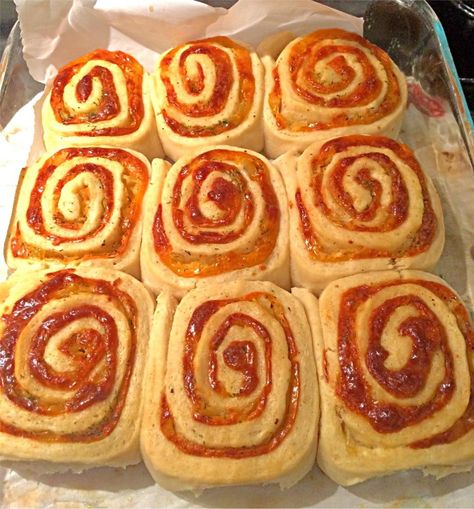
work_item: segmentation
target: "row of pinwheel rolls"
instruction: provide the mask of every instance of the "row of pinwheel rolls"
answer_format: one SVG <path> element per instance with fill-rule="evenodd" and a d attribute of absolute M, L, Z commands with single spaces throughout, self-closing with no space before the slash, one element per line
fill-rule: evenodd
<path fill-rule="evenodd" d="M 338 29 L 327 29 L 294 39 L 283 49 L 270 42 L 262 44 L 259 57 L 254 50 L 223 36 L 186 43 L 164 53 L 159 59 L 154 73 L 150 77 L 132 56 L 116 51 L 97 50 L 68 64 L 59 71 L 45 100 L 42 115 L 45 145 L 48 150 L 74 146 L 111 146 L 136 150 L 150 158 L 166 156 L 174 160 L 196 149 L 212 145 L 225 144 L 265 152 L 272 159 L 291 149 L 303 150 L 310 144 L 346 134 L 380 134 L 394 137 L 398 135 L 406 105 L 407 97 L 405 77 L 385 52 L 358 35 Z"/>
<path fill-rule="evenodd" d="M 269 280 L 288 290 L 291 283 L 319 292 L 332 280 L 359 272 L 392 268 L 414 268 L 431 270 L 441 255 L 444 242 L 443 214 L 436 191 L 407 146 L 385 137 L 354 135 L 330 140 L 319 149 L 312 145 L 300 156 L 292 152 L 271 163 L 260 154 L 235 147 L 217 146 L 195 152 L 180 159 L 173 165 L 157 158 L 150 166 L 146 158 L 136 152 L 112 148 L 66 148 L 45 155 L 34 165 L 23 171 L 6 245 L 6 260 L 11 269 L 83 264 L 114 267 L 141 278 L 145 285 L 157 293 L 166 288 L 179 297 L 202 282 L 224 282 L 236 279 Z"/>
<path fill-rule="evenodd" d="M 473 433 L 474 335 L 467 312 L 459 297 L 440 278 L 418 271 L 381 271 L 351 276 L 331 283 L 318 300 L 307 289 L 295 288 L 291 294 L 268 282 L 233 281 L 225 285 L 205 285 L 190 292 L 179 303 L 165 291 L 159 296 L 153 319 L 153 301 L 144 286 L 133 277 L 115 270 L 84 267 L 19 273 L 0 285 L 0 411 L 0 449 L 3 460 L 46 460 L 59 467 L 81 469 L 104 465 L 123 466 L 139 462 L 142 457 L 155 480 L 169 489 L 202 489 L 210 486 L 278 482 L 282 487 L 294 484 L 312 468 L 316 455 L 319 466 L 336 482 L 346 485 L 407 468 L 421 468 L 438 476 L 471 467 L 474 457 Z"/>

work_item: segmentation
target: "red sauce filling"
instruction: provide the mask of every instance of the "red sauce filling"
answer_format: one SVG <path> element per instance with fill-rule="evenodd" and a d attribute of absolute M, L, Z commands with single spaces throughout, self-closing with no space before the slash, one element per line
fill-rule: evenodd
<path fill-rule="evenodd" d="M 386 137 L 353 135 L 335 139 L 325 143 L 312 162 L 312 179 L 310 185 L 313 192 L 314 204 L 334 224 L 348 231 L 363 232 L 384 232 L 394 230 L 408 219 L 409 199 L 408 192 L 402 176 L 395 164 L 384 154 L 373 152 L 368 149 L 366 153 L 341 159 L 331 171 L 330 179 L 324 184 L 331 197 L 344 212 L 348 219 L 344 219 L 326 205 L 323 193 L 323 180 L 326 169 L 336 155 L 353 147 L 363 147 L 386 148 L 394 152 L 417 175 L 423 198 L 423 213 L 421 225 L 408 246 L 404 246 L 399 252 L 369 249 L 341 249 L 336 252 L 329 252 L 323 247 L 315 230 L 299 189 L 295 195 L 295 201 L 299 212 L 301 229 L 306 247 L 313 258 L 319 261 L 335 261 L 379 257 L 414 256 L 427 250 L 433 241 L 438 227 L 437 219 L 432 206 L 425 177 L 416 159 L 408 147 Z M 384 169 L 392 184 L 392 201 L 384 208 L 381 226 L 362 226 L 360 222 L 373 220 L 380 208 L 382 190 L 381 185 L 376 179 L 372 178 L 368 169 L 364 168 L 358 171 L 355 180 L 371 193 L 371 202 L 364 211 L 356 211 L 350 195 L 344 189 L 343 180 L 348 171 L 358 158 L 367 158 L 373 160 Z"/>
<path fill-rule="evenodd" d="M 213 348 L 210 354 L 209 367 L 209 383 L 213 389 L 222 394 L 235 396 L 248 395 L 252 393 L 258 385 L 259 379 L 257 371 L 258 362 L 256 349 L 253 343 L 249 341 L 233 341 L 223 352 L 223 358 L 226 365 L 232 369 L 241 372 L 243 376 L 243 384 L 237 393 L 231 394 L 224 390 L 218 378 L 218 358 L 216 345 L 213 344 Z"/>
<path fill-rule="evenodd" d="M 187 48 L 182 52 L 183 45 L 175 48 L 167 53 L 160 63 L 160 77 L 166 89 L 167 99 L 170 112 L 166 107 L 162 111 L 163 117 L 169 127 L 180 136 L 191 137 L 213 136 L 230 130 L 241 124 L 247 117 L 253 104 L 255 92 L 255 81 L 253 73 L 251 56 L 248 50 L 226 37 L 221 36 L 192 42 L 186 44 Z M 190 95 L 198 95 L 203 91 L 206 78 L 201 65 L 197 64 L 195 73 L 188 75 L 186 62 L 189 57 L 195 55 L 205 55 L 211 60 L 215 70 L 215 85 L 208 101 L 202 100 L 192 104 L 181 102 L 174 87 L 174 78 L 169 67 L 181 50 L 178 66 L 180 79 L 185 89 Z M 223 48 L 231 50 L 239 78 L 238 96 L 231 114 L 224 120 L 211 125 L 191 126 L 183 124 L 172 116 L 173 109 L 193 119 L 215 116 L 221 112 L 227 104 L 234 80 L 232 59 Z"/>
<path fill-rule="evenodd" d="M 73 222 L 67 221 L 58 209 L 58 205 L 63 187 L 66 184 L 81 174 L 90 173 L 98 179 L 104 192 L 104 206 L 103 221 L 93 231 L 89 232 L 85 235 L 72 239 L 72 242 L 81 242 L 89 238 L 96 236 L 107 224 L 110 220 L 114 205 L 113 182 L 113 175 L 105 168 L 95 164 L 87 163 L 85 164 L 79 164 L 69 171 L 67 175 L 58 183 L 53 195 L 56 223 L 62 227 L 75 230 L 81 228 L 87 220 L 86 204 L 83 205 L 83 216 Z M 47 182 L 56 170 L 57 166 L 51 165 L 44 165 L 39 173 L 33 190 L 31 194 L 30 204 L 26 212 L 27 222 L 30 227 L 35 233 L 52 241 L 55 246 L 65 242 L 71 242 L 71 238 L 56 235 L 48 231 L 44 222 L 42 207 L 42 200 Z"/>
<path fill-rule="evenodd" d="M 10 241 L 12 256 L 24 258 L 73 260 L 77 259 L 112 258 L 121 256 L 127 248 L 132 234 L 141 212 L 143 198 L 148 184 L 148 172 L 144 163 L 129 153 L 120 149 L 95 148 L 72 148 L 62 149 L 49 158 L 39 170 L 26 212 L 27 224 L 36 234 L 52 242 L 56 249 L 46 250 L 31 243 L 26 243 L 18 223 Z M 120 234 L 114 242 L 104 242 L 95 250 L 85 255 L 64 255 L 61 251 L 61 244 L 79 244 L 100 234 L 110 221 L 115 206 L 114 185 L 114 174 L 103 166 L 93 163 L 82 163 L 72 167 L 63 178 L 58 181 L 51 197 L 54 221 L 57 226 L 76 231 L 84 225 L 88 217 L 90 193 L 87 187 L 81 189 L 78 196 L 81 204 L 81 217 L 76 217 L 71 221 L 65 218 L 59 209 L 59 203 L 64 186 L 79 175 L 85 172 L 94 175 L 100 183 L 104 197 L 102 219 L 96 228 L 83 235 L 72 237 L 58 235 L 51 232 L 51 226 L 45 222 L 42 207 L 47 182 L 64 162 L 72 160 L 77 157 L 100 157 L 119 162 L 123 168 L 122 180 L 125 193 L 121 208 Z"/>
<path fill-rule="evenodd" d="M 247 251 L 228 252 L 223 254 L 194 256 L 189 253 L 181 253 L 173 249 L 165 230 L 161 202 L 158 206 L 153 225 L 153 233 L 155 250 L 163 263 L 176 274 L 182 277 L 205 277 L 225 272 L 263 264 L 273 252 L 278 237 L 280 217 L 279 204 L 273 188 L 267 166 L 261 160 L 247 153 L 220 149 L 216 149 L 198 156 L 181 169 L 173 189 L 171 208 L 174 227 L 181 237 L 191 244 L 227 244 L 241 237 L 252 222 L 255 211 L 254 199 L 246 180 L 236 165 L 240 165 L 250 179 L 260 187 L 265 209 L 264 216 L 259 226 L 261 233 L 257 244 Z M 217 216 L 210 218 L 201 212 L 199 200 L 203 184 L 214 172 L 218 172 L 228 178 L 219 176 L 213 181 L 212 188 L 207 194 L 207 200 L 213 202 L 221 212 Z M 241 212 L 244 219 L 240 228 L 224 232 L 217 230 L 224 226 L 231 226 Z M 192 188 L 186 199 L 182 199 L 185 182 L 191 182 Z"/>
<path fill-rule="evenodd" d="M 109 398 L 114 388 L 117 367 L 118 332 L 113 318 L 97 306 L 84 304 L 79 306 L 67 308 L 49 315 L 32 333 L 31 343 L 26 359 L 20 359 L 15 356 L 18 341 L 30 323 L 46 304 L 82 293 L 106 295 L 129 320 L 131 335 L 131 347 L 125 362 L 124 373 L 117 394 L 103 420 L 84 431 L 61 434 L 49 430 L 35 431 L 24 430 L 0 419 L 0 432 L 47 442 L 91 442 L 103 439 L 112 432 L 120 418 L 126 399 L 135 361 L 136 345 L 137 310 L 133 300 L 118 287 L 120 281 L 111 282 L 86 278 L 77 275 L 70 269 L 49 274 L 46 281 L 16 302 L 11 312 L 2 316 L 4 328 L 0 343 L 0 386 L 6 397 L 18 407 L 34 414 L 54 416 L 81 411 Z M 72 322 L 85 318 L 94 319 L 100 326 L 102 332 L 92 329 L 85 329 L 64 339 L 59 346 L 60 351 L 74 360 L 74 370 L 58 372 L 48 364 L 45 358 L 46 347 L 51 338 Z M 70 399 L 40 398 L 23 387 L 16 375 L 15 364 L 27 362 L 32 377 L 36 383 L 57 391 L 75 391 Z M 95 368 L 101 365 L 99 373 Z"/>
<path fill-rule="evenodd" d="M 258 384 L 259 380 L 257 370 L 257 352 L 254 344 L 249 341 L 234 341 L 223 351 L 223 356 L 225 364 L 232 369 L 239 371 L 243 374 L 244 383 L 236 395 L 249 395 L 254 391 Z"/>
<path fill-rule="evenodd" d="M 204 325 L 215 311 L 215 300 L 200 306 L 194 314 L 187 331 L 185 347 L 184 364 L 184 385 L 187 395 L 194 405 L 194 418 L 198 421 L 213 425 L 219 425 L 236 424 L 243 419 L 248 420 L 258 417 L 263 411 L 272 386 L 271 354 L 272 350 L 271 339 L 267 330 L 262 324 L 251 317 L 240 313 L 231 314 L 223 323 L 212 338 L 208 374 L 210 385 L 214 390 L 224 395 L 231 396 L 223 388 L 218 379 L 218 366 L 217 351 L 231 328 L 237 326 L 252 329 L 255 334 L 261 338 L 265 346 L 265 363 L 266 381 L 259 400 L 243 414 L 237 409 L 227 409 L 226 416 L 214 415 L 213 410 L 207 403 L 202 401 L 197 391 L 194 370 L 195 347 L 199 341 Z M 257 368 L 253 362 L 247 363 L 245 359 L 241 369 L 245 378 L 239 394 L 250 394 L 258 384 Z M 242 341 L 230 346 L 224 353 L 225 364 L 236 360 L 236 348 L 242 348 Z M 246 349 L 250 352 L 255 348 L 252 343 L 247 343 Z M 230 301 L 220 301 L 221 307 Z M 234 363 L 233 368 L 238 370 L 238 364 Z"/>
<path fill-rule="evenodd" d="M 357 331 L 356 318 L 359 308 L 368 300 L 385 288 L 402 284 L 414 284 L 424 287 L 441 299 L 455 316 L 459 327 L 465 338 L 468 351 L 474 351 L 474 337 L 465 308 L 454 293 L 442 284 L 421 280 L 404 280 L 356 287 L 346 291 L 341 298 L 338 327 L 338 353 L 340 369 L 336 390 L 338 395 L 349 409 L 365 417 L 379 434 L 396 432 L 427 419 L 445 406 L 451 399 L 456 386 L 452 353 L 449 348 L 445 329 L 437 317 L 417 295 L 405 295 L 388 299 L 371 312 L 368 323 L 368 341 L 365 364 L 370 373 L 381 387 L 396 397 L 402 399 L 416 396 L 425 387 L 434 353 L 440 352 L 444 360 L 444 376 L 428 401 L 419 405 L 402 405 L 379 401 L 373 395 L 370 387 L 364 376 L 361 359 L 357 347 Z M 410 338 L 412 343 L 410 357 L 400 370 L 387 369 L 384 364 L 389 354 L 381 344 L 382 334 L 391 316 L 399 306 L 410 306 L 415 309 L 417 314 L 404 320 L 399 326 L 398 332 Z M 474 428 L 473 386 L 471 384 L 471 399 L 464 415 L 447 431 L 413 444 L 412 447 L 428 447 L 432 445 L 453 442 Z"/>
<path fill-rule="evenodd" d="M 208 402 L 204 401 L 196 384 L 195 371 L 195 358 L 203 329 L 211 317 L 220 309 L 234 302 L 243 301 L 257 302 L 273 315 L 282 327 L 287 341 L 291 375 L 286 397 L 287 407 L 285 417 L 270 437 L 260 444 L 250 447 L 212 447 L 191 441 L 178 433 L 166 394 L 162 393 L 160 413 L 160 424 L 163 434 L 179 449 L 187 454 L 210 457 L 246 458 L 268 453 L 280 445 L 290 432 L 296 419 L 300 395 L 300 382 L 298 353 L 293 335 L 282 305 L 273 295 L 260 292 L 255 292 L 240 298 L 209 301 L 196 308 L 188 324 L 185 340 L 183 360 L 183 382 L 186 393 L 193 406 L 193 419 L 211 425 L 229 425 L 257 418 L 265 409 L 267 400 L 272 388 L 272 370 L 271 361 L 272 343 L 268 331 L 261 323 L 249 316 L 241 313 L 234 313 L 225 320 L 210 341 L 211 351 L 208 373 L 210 387 L 221 394 L 226 394 L 218 381 L 216 352 L 231 327 L 235 325 L 249 328 L 262 339 L 265 346 L 265 372 L 266 378 L 259 398 L 245 410 L 226 410 L 224 414 L 221 409 L 215 408 Z M 255 363 L 255 348 L 247 341 L 234 341 L 224 350 L 224 361 L 233 369 L 237 369 L 242 372 L 244 381 L 239 396 L 254 391 L 258 383 L 257 370 Z"/>
<path fill-rule="evenodd" d="M 235 172 L 235 166 L 231 164 L 217 160 L 208 157 L 209 153 L 197 158 L 201 164 L 197 167 L 190 164 L 183 168 L 176 181 L 173 192 L 172 207 L 174 224 L 184 239 L 193 244 L 206 244 L 210 243 L 225 244 L 237 239 L 243 234 L 253 219 L 254 213 L 254 206 L 251 193 L 245 180 L 241 174 Z M 199 201 L 200 191 L 205 180 L 215 172 L 222 173 L 232 177 L 232 181 L 226 180 L 220 177 L 214 180 L 211 191 L 207 194 L 208 201 L 214 202 L 223 213 L 217 219 L 209 219 L 201 213 Z M 212 231 L 200 231 L 196 233 L 186 230 L 185 219 L 191 221 L 194 226 L 208 228 L 231 225 L 243 207 L 245 220 L 241 229 L 228 233 L 224 233 Z M 186 201 L 184 211 L 180 208 L 182 199 L 183 184 L 188 177 L 192 180 L 193 190 L 190 198 Z M 231 160 L 232 153 L 221 151 L 224 156 Z M 218 152 L 215 157 L 219 156 Z"/>
<path fill-rule="evenodd" d="M 143 68 L 133 57 L 120 51 L 112 52 L 105 50 L 99 49 L 77 59 L 60 69 L 53 83 L 50 102 L 57 122 L 66 125 L 90 124 L 90 129 L 86 131 L 78 131 L 70 134 L 78 136 L 118 136 L 132 133 L 140 127 L 144 114 L 144 107 L 142 94 Z M 96 108 L 92 111 L 85 113 L 76 112 L 68 107 L 64 102 L 64 89 L 74 76 L 91 60 L 100 60 L 109 62 L 118 66 L 122 72 L 126 82 L 126 89 L 128 101 L 128 113 L 126 125 L 114 127 L 101 128 L 94 126 L 95 123 L 113 119 L 120 113 L 120 104 L 112 74 L 108 68 L 96 64 L 78 83 L 76 89 L 76 97 L 79 102 L 84 102 L 89 98 L 92 91 L 93 79 L 99 80 L 102 88 L 101 98 Z"/>
<path fill-rule="evenodd" d="M 399 106 L 401 94 L 399 83 L 393 70 L 394 66 L 389 57 L 385 52 L 359 35 L 338 29 L 326 29 L 316 31 L 302 38 L 292 47 L 287 64 L 277 64 L 273 71 L 274 84 L 269 96 L 269 105 L 279 129 L 285 129 L 295 132 L 304 132 L 356 125 L 365 125 L 373 123 L 390 114 Z M 325 108 L 339 108 L 341 112 L 335 114 L 329 122 L 294 120 L 285 115 L 283 111 L 283 100 L 280 79 L 280 65 L 287 65 L 291 85 L 295 94 L 306 102 L 309 108 L 313 106 Z M 365 53 L 360 49 L 342 42 L 335 43 L 335 39 L 356 43 L 369 51 L 377 60 L 384 69 L 387 88 L 385 95 L 378 106 L 366 109 L 365 113 L 350 117 L 346 112 L 350 108 L 368 105 L 380 95 L 383 83 L 381 78 Z M 344 90 L 355 80 L 355 72 L 348 61 L 347 56 L 354 58 L 361 68 L 362 80 L 350 93 L 344 95 Z M 330 67 L 332 72 L 337 78 L 327 82 L 321 79 L 315 71 L 317 63 L 326 59 L 325 66 Z M 341 93 L 326 100 L 323 95 Z"/>

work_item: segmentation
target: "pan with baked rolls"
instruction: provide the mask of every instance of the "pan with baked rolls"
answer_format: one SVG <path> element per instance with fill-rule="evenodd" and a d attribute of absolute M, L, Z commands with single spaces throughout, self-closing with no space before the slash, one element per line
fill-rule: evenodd
<path fill-rule="evenodd" d="M 7 263 L 15 273 L 0 286 L 0 458 L 10 460 L 46 460 L 58 466 L 79 469 L 102 465 L 122 466 L 143 460 L 155 481 L 170 490 L 198 490 L 218 486 L 272 483 L 288 488 L 307 474 L 315 463 L 335 482 L 345 486 L 412 467 L 439 476 L 473 466 L 474 336 L 467 311 L 457 294 L 435 275 L 406 269 L 433 270 L 444 248 L 444 224 L 440 198 L 409 147 L 396 141 L 407 100 L 405 77 L 385 52 L 356 34 L 330 28 L 299 37 L 272 54 L 271 42 L 257 53 L 248 46 L 221 36 L 184 43 L 161 54 L 151 78 L 130 54 L 97 50 L 62 67 L 44 100 L 42 116 L 46 154 L 22 172 L 6 246 Z M 154 317 L 151 292 L 157 295 Z"/>

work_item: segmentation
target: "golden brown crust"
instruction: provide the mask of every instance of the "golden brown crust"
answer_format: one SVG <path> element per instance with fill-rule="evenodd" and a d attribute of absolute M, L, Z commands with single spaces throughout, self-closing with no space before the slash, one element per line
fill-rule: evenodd
<path fill-rule="evenodd" d="M 320 300 L 321 335 L 313 334 L 317 339 L 316 351 L 322 410 L 318 463 L 325 473 L 339 484 L 351 485 L 369 478 L 411 468 L 418 468 L 438 476 L 469 468 L 474 461 L 473 430 L 469 422 L 473 407 L 470 395 L 474 370 L 472 351 L 474 337 L 467 312 L 458 296 L 438 277 L 418 271 L 382 271 L 347 277 L 331 283 L 322 294 Z M 309 316 L 315 312 L 307 309 Z"/>
<path fill-rule="evenodd" d="M 275 161 L 284 179 L 289 199 L 290 213 L 290 232 L 291 272 L 293 284 L 303 286 L 319 294 L 327 284 L 336 279 L 353 274 L 375 270 L 415 268 L 425 270 L 432 270 L 440 257 L 444 246 L 444 222 L 440 199 L 430 179 L 425 175 L 410 148 L 389 138 L 380 136 L 354 135 L 329 140 L 320 148 L 313 144 L 300 155 L 294 151 L 286 154 Z"/>
<path fill-rule="evenodd" d="M 69 147 L 53 152 L 48 152 L 21 174 L 5 249 L 5 258 L 10 269 L 39 269 L 54 265 L 75 265 L 80 264 L 101 266 L 119 269 L 138 277 L 140 273 L 139 258 L 144 198 L 151 170 L 147 159 L 137 152 L 109 147 Z"/>
<path fill-rule="evenodd" d="M 284 186 L 279 173 L 266 158 L 252 151 L 229 146 L 208 146 L 183 157 L 173 165 L 161 160 L 154 160 L 151 181 L 144 205 L 145 212 L 141 256 L 142 277 L 145 285 L 157 293 L 166 288 L 179 298 L 193 288 L 206 283 L 226 283 L 235 279 L 268 280 L 289 289 L 288 208 Z"/>
<path fill-rule="evenodd" d="M 21 272 L 0 284 L 2 322 L 0 326 L 3 362 L 0 373 L 3 382 L 0 394 L 0 446 L 2 460 L 45 460 L 63 468 L 83 469 L 102 465 L 123 466 L 140 461 L 138 442 L 140 424 L 142 375 L 154 303 L 144 286 L 129 275 L 116 271 L 97 268 L 72 268 L 57 271 Z"/>
<path fill-rule="evenodd" d="M 146 374 L 144 417 L 141 434 L 141 448 L 146 465 L 157 482 L 172 490 L 201 489 L 214 486 L 278 482 L 282 486 L 289 486 L 300 480 L 313 465 L 317 442 L 318 393 L 310 331 L 301 303 L 285 291 L 268 282 L 233 281 L 224 285 L 206 285 L 189 292 L 179 304 L 173 318 L 176 301 L 165 292 L 158 297 Z M 192 335 L 197 341 L 193 347 L 189 342 Z M 224 338 L 220 336 L 223 327 L 227 327 Z M 195 352 L 190 361 L 190 348 Z M 199 395 L 194 397 L 194 386 Z"/>

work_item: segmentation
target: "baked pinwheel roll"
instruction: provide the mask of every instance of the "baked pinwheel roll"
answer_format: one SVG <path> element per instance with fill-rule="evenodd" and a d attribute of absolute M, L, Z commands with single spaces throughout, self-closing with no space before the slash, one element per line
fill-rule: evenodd
<path fill-rule="evenodd" d="M 42 119 L 45 148 L 50 150 L 66 146 L 110 146 L 132 149 L 142 153 L 149 158 L 162 157 L 163 153 L 156 126 L 151 99 L 151 77 L 145 73 L 143 68 L 132 56 L 120 51 L 110 51 L 98 49 L 69 63 L 59 70 L 45 99 L 42 110 Z"/>
<path fill-rule="evenodd" d="M 142 381 L 145 351 L 148 341 L 153 310 L 153 301 L 144 286 L 132 277 L 119 271 L 81 268 L 56 271 L 21 272 L 0 284 L 0 457 L 9 460 L 43 460 L 53 462 L 53 468 L 83 469 L 102 465 L 121 466 L 140 462 L 139 437 Z"/>
<path fill-rule="evenodd" d="M 262 111 L 264 80 L 264 70 L 259 58 L 253 50 L 224 36 L 219 36 L 187 43 L 167 51 L 159 59 L 154 76 L 154 88 L 153 99 L 161 141 L 166 155 L 174 161 L 191 150 L 219 144 L 233 145 L 259 151 L 263 148 Z"/>
<path fill-rule="evenodd" d="M 93 147 L 71 147 L 44 154 L 36 164 L 23 170 L 6 246 L 6 259 L 10 268 L 19 269 L 44 267 L 59 263 L 73 265 L 80 263 L 112 267 L 125 271 L 135 276 L 140 276 L 139 257 L 142 227 L 142 202 L 149 182 L 150 165 L 144 156 L 136 152 L 115 148 Z"/>
<path fill-rule="evenodd" d="M 165 292 L 159 296 L 152 329 L 145 379 L 143 423 L 141 433 L 141 448 L 145 464 L 156 481 L 167 488 L 175 490 L 200 489 L 214 486 L 278 482 L 282 487 L 294 484 L 310 470 L 315 460 L 319 411 L 318 389 L 311 334 L 302 304 L 293 296 L 269 282 L 247 282 L 239 280 L 223 285 L 206 285 L 189 292 L 176 308 L 176 301 Z"/>
<path fill-rule="evenodd" d="M 215 146 L 183 157 L 172 166 L 162 160 L 153 161 L 152 179 L 145 200 L 145 210 L 141 258 L 142 281 L 156 293 L 168 288 L 177 296 L 181 296 L 202 282 L 226 282 L 237 278 L 269 280 L 285 288 L 289 288 L 288 206 L 283 182 L 277 170 L 262 156 L 254 152 L 227 146 Z"/>
<path fill-rule="evenodd" d="M 265 152 L 272 159 L 292 149 L 303 150 L 312 143 L 322 143 L 330 138 L 350 134 L 378 134 L 396 137 L 400 129 L 407 101 L 407 89 L 405 77 L 385 52 L 359 35 L 339 29 L 323 29 L 296 39 L 286 46 L 277 59 L 269 48 L 262 57 L 266 75 L 264 111 Z"/>
<path fill-rule="evenodd" d="M 315 335 L 321 402 L 321 418 L 318 462 L 323 471 L 340 485 L 351 485 L 369 478 L 405 469 L 417 468 L 438 477 L 470 468 L 474 460 L 474 333 L 469 321 L 468 313 L 459 296 L 438 277 L 418 271 L 383 271 L 347 277 L 331 283 L 321 296 L 319 316 L 315 303 L 305 299 L 306 310 Z M 320 316 L 323 334 L 318 334 Z"/>
<path fill-rule="evenodd" d="M 438 195 L 429 178 L 425 175 L 411 150 L 406 146 L 386 137 L 376 136 L 352 135 L 327 141 L 319 150 L 317 145 L 311 146 L 298 158 L 296 153 L 285 154 L 277 161 L 285 180 L 290 204 L 291 272 L 293 284 L 303 286 L 318 293 L 332 280 L 352 274 L 374 270 L 415 268 L 431 270 L 439 259 L 444 245 L 444 226 L 442 209 Z"/>

